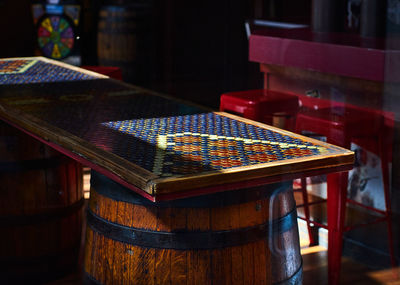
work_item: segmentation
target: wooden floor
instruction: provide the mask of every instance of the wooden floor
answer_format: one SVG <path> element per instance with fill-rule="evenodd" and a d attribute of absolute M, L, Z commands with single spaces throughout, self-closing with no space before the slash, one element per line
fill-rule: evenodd
<path fill-rule="evenodd" d="M 357 263 L 347 258 L 342 258 L 341 284 L 348 285 L 376 285 L 380 284 L 393 285 L 400 285 L 400 268 L 375 271 L 359 263 Z M 323 285 L 328 284 L 327 273 L 327 253 L 326 249 L 319 246 L 312 247 L 307 247 L 302 249 L 303 265 L 303 284 L 306 285 L 316 285 L 314 284 Z M 47 283 L 47 285 L 75 285 L 82 284 L 78 274 L 72 274 L 63 279 Z"/>
<path fill-rule="evenodd" d="M 400 284 L 400 268 L 375 271 L 359 263 L 355 262 L 348 258 L 342 257 L 342 263 L 341 280 L 340 284 L 353 285 L 357 285 L 392 284 L 390 285 Z M 327 253 L 326 249 L 318 246 L 303 249 L 302 251 L 303 265 L 303 284 L 306 285 L 317 284 L 321 285 L 328 284 L 327 275 Z"/>

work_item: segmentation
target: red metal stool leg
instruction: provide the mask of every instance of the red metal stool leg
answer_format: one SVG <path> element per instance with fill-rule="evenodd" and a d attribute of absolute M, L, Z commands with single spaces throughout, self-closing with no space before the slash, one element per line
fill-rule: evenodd
<path fill-rule="evenodd" d="M 391 135 L 386 143 L 385 139 L 385 134 L 382 134 L 382 136 L 378 138 L 379 155 L 381 158 L 381 164 L 383 184 L 386 212 L 387 227 L 388 233 L 388 245 L 391 263 L 392 267 L 396 267 L 397 264 L 394 253 L 393 235 L 392 226 L 392 218 L 391 211 L 390 192 L 389 169 L 388 165 L 390 159 L 388 159 L 387 148 L 390 145 L 391 148 Z"/>
<path fill-rule="evenodd" d="M 343 235 L 346 205 L 347 187 L 348 174 L 346 173 L 337 173 L 328 175 L 327 196 L 328 226 L 328 279 L 330 285 L 334 285 L 339 284 L 340 279 L 341 261 L 343 241 Z"/>
<path fill-rule="evenodd" d="M 327 218 L 328 240 L 328 281 L 329 285 L 335 285 L 340 283 L 341 263 L 343 244 L 343 240 L 344 226 L 346 210 L 348 178 L 348 172 L 341 172 L 327 175 Z M 350 149 L 351 143 L 348 137 L 343 137 L 339 138 L 333 142 L 328 134 L 327 141 L 330 143 L 343 146 L 345 148 Z"/>

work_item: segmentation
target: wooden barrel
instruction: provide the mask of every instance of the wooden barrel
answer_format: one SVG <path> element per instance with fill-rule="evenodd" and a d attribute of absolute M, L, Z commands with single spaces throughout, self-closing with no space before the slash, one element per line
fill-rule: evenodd
<path fill-rule="evenodd" d="M 338 20 L 337 9 L 338 3 L 334 0 L 312 0 L 312 30 L 315 32 L 320 32 L 324 33 L 335 32 L 336 30 L 337 18 Z"/>
<path fill-rule="evenodd" d="M 13 284 L 29 280 L 29 284 L 40 282 L 58 277 L 77 269 L 78 255 L 80 246 L 83 209 L 82 167 L 74 161 L 56 152 L 18 130 L 0 121 L 0 266 L 0 283 Z"/>
<path fill-rule="evenodd" d="M 147 4 L 127 4 L 123 5 L 112 5 L 102 6 L 99 11 L 98 32 L 97 47 L 98 61 L 99 65 L 108 66 L 115 66 L 121 68 L 124 80 L 128 82 L 137 83 L 141 83 L 147 78 L 151 76 L 150 72 L 153 71 L 152 66 L 154 55 L 150 52 L 154 49 L 152 44 L 153 35 L 152 31 L 151 6 Z"/>
<path fill-rule="evenodd" d="M 91 194 L 87 216 L 87 226 L 84 265 L 87 284 L 301 284 L 302 276 L 302 262 L 300 254 L 295 205 L 290 182 L 275 184 L 243 190 L 218 193 L 209 195 L 166 202 L 153 203 L 99 174 L 92 171 Z"/>

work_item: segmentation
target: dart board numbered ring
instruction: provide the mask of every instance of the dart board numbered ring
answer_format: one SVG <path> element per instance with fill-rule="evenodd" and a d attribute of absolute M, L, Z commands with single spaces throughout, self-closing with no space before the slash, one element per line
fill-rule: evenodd
<path fill-rule="evenodd" d="M 74 48 L 75 44 L 75 38 L 76 32 L 72 21 L 66 17 L 62 15 L 45 15 L 38 21 L 37 28 L 37 32 L 38 44 L 41 51 L 43 55 L 49 58 L 56 59 L 62 59 L 68 57 L 72 52 Z"/>

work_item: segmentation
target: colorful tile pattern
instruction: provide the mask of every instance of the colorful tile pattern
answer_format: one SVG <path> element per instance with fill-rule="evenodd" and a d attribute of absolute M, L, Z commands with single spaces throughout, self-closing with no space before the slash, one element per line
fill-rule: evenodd
<path fill-rule="evenodd" d="M 37 60 L 0 60 L 0 73 L 1 75 L 6 74 L 13 74 L 22 73 L 26 71 L 26 70 L 37 62 Z"/>
<path fill-rule="evenodd" d="M 311 143 L 294 137 L 246 123 L 213 113 L 204 113 L 192 115 L 107 122 L 102 125 L 124 134 L 128 134 L 153 147 L 149 147 L 140 155 L 147 158 L 139 162 L 135 159 L 135 163 L 156 174 L 164 177 L 198 173 L 213 170 L 220 170 L 273 162 L 303 157 L 336 153 L 341 151 L 334 147 L 327 147 Z M 126 148 L 126 153 L 130 152 Z"/>
<path fill-rule="evenodd" d="M 84 80 L 94 79 L 97 77 L 77 71 L 36 59 L 2 59 L 0 62 L 0 84 L 6 85 L 7 84 L 26 84 L 33 83 L 56 82 Z"/>

